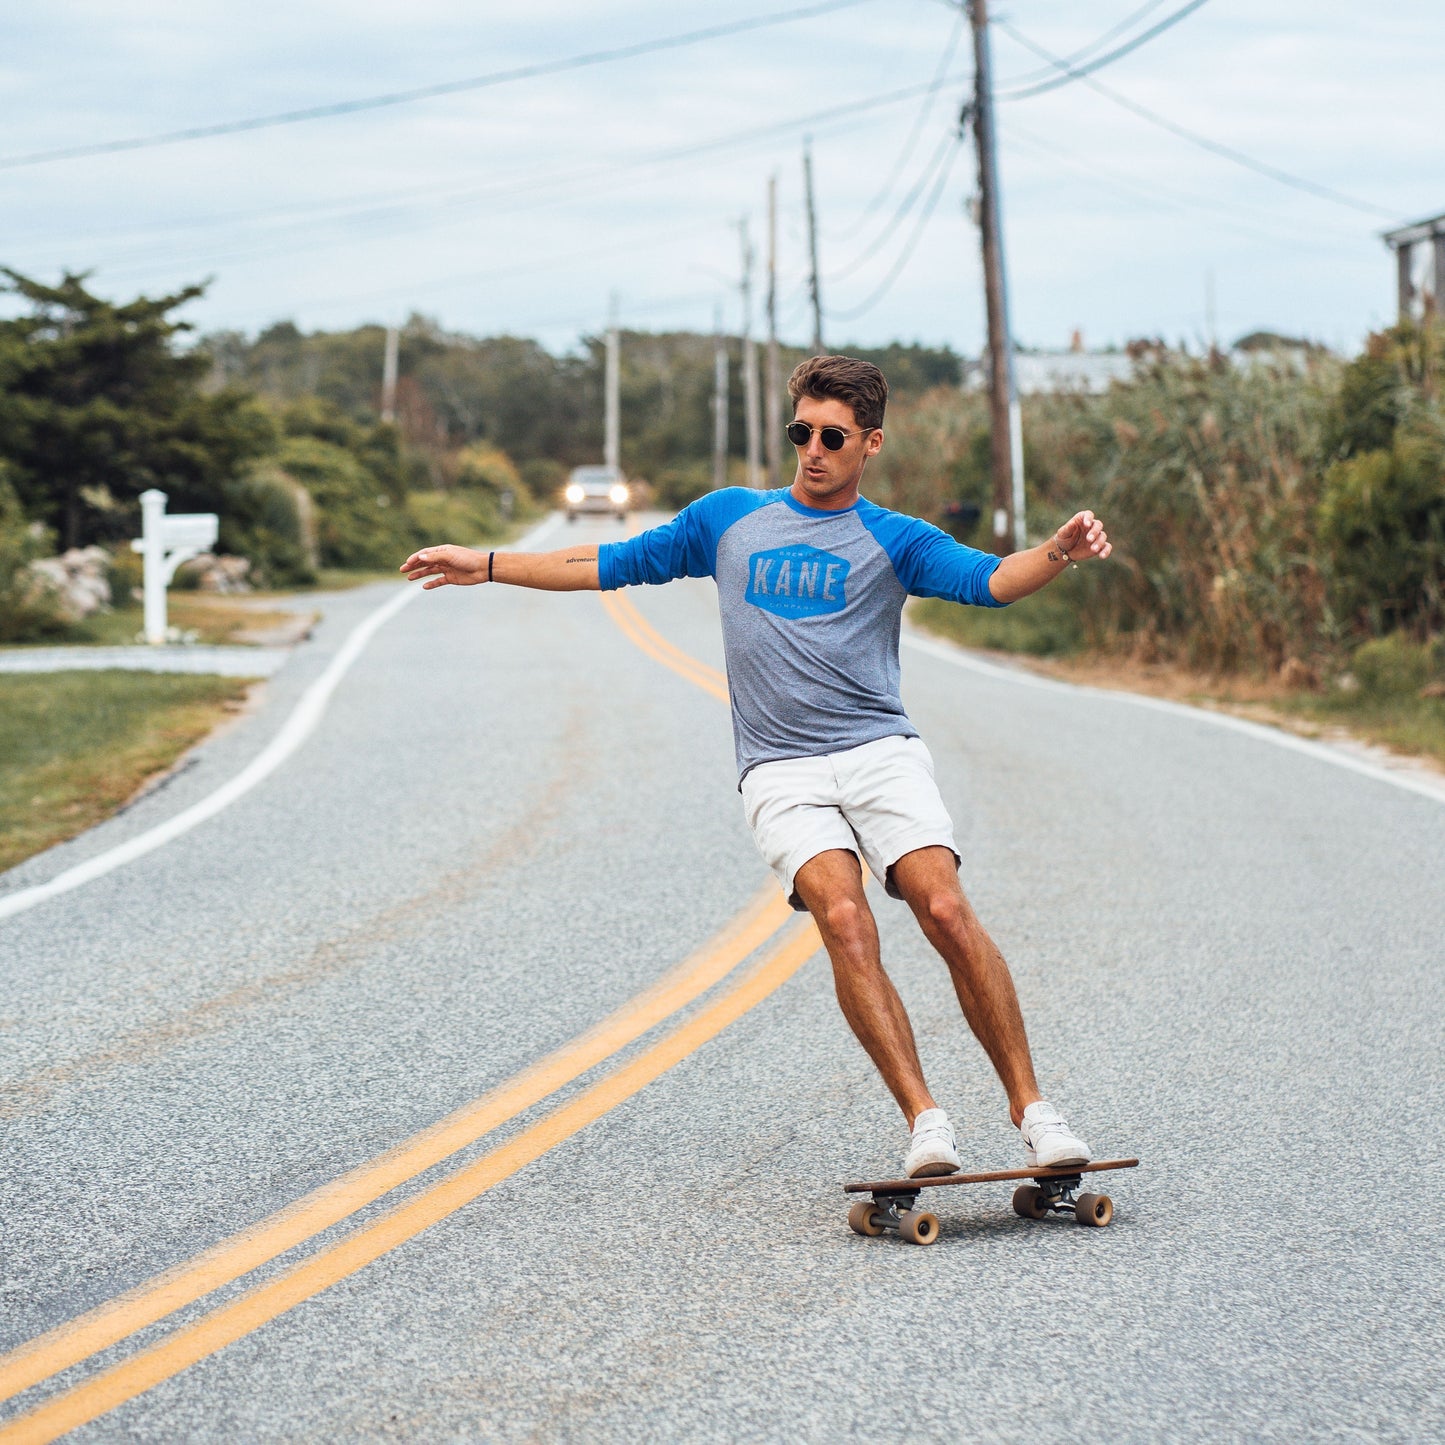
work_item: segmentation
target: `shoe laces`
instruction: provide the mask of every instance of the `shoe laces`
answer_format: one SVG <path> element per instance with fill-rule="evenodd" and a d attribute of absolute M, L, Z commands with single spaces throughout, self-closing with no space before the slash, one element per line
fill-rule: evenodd
<path fill-rule="evenodd" d="M 911 1135 L 911 1143 L 915 1146 L 924 1141 L 942 1140 L 952 1145 L 954 1141 L 953 1129 L 947 1122 L 933 1122 L 916 1129 Z"/>
<path fill-rule="evenodd" d="M 1057 1110 L 1051 1109 L 1047 1112 L 1042 1112 L 1028 1122 L 1027 1135 L 1029 1139 L 1036 1139 L 1046 1134 L 1058 1133 L 1073 1134 L 1066 1122 Z"/>

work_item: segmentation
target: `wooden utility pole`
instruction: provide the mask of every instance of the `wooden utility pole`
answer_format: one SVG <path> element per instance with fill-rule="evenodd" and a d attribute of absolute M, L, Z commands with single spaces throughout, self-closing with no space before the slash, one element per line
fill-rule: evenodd
<path fill-rule="evenodd" d="M 609 324 L 606 335 L 604 407 L 605 424 L 604 462 L 609 467 L 620 470 L 620 336 L 617 322 L 618 310 L 618 299 L 615 291 L 610 299 Z"/>
<path fill-rule="evenodd" d="M 993 537 L 995 549 L 1001 556 L 1026 546 L 1021 416 L 1016 387 L 1000 209 L 986 0 L 967 0 L 972 29 L 976 72 L 972 116 L 978 159 L 980 215 L 988 335 L 991 430 L 991 456 L 994 496 Z"/>
<path fill-rule="evenodd" d="M 742 359 L 745 417 L 745 449 L 748 486 L 757 489 L 761 484 L 761 444 L 759 405 L 759 376 L 757 351 L 751 328 L 752 279 L 754 260 L 747 219 L 743 217 L 739 223 L 742 257 Z"/>
<path fill-rule="evenodd" d="M 805 188 L 805 197 L 810 266 L 809 283 L 814 322 L 813 333 L 813 354 L 823 354 L 824 350 L 817 247 L 817 234 L 811 157 L 810 140 L 805 138 L 803 164 Z"/>
<path fill-rule="evenodd" d="M 390 326 L 386 328 L 381 399 L 381 421 L 391 425 L 395 420 L 395 410 L 398 370 L 399 333 L 396 327 Z"/>
<path fill-rule="evenodd" d="M 767 314 L 768 334 L 765 373 L 765 406 L 764 410 L 768 483 L 773 490 L 781 486 L 781 450 L 782 432 L 780 363 L 777 333 L 777 177 L 775 173 L 769 178 L 768 195 L 768 261 Z"/>
<path fill-rule="evenodd" d="M 727 486 L 729 363 L 726 340 L 722 330 L 722 315 L 720 307 L 715 310 L 714 343 L 714 394 L 712 402 L 714 421 L 713 452 L 713 486 L 715 490 Z"/>

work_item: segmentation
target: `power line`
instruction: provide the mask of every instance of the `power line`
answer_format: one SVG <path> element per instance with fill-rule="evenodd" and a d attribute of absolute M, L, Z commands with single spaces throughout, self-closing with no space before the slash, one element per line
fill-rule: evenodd
<path fill-rule="evenodd" d="M 1203 6 L 1208 0 L 1189 0 L 1184 6 L 1116 48 L 1078 67 L 1067 60 L 1054 62 L 1065 73 L 1029 86 L 995 95 L 997 100 L 1016 100 L 1047 92 L 1086 77 L 1093 72 L 1132 52 Z M 999 19 L 998 24 L 1016 39 L 1020 38 L 1012 27 Z"/>
<path fill-rule="evenodd" d="M 1209 152 L 1297 190 L 1370 214 L 1393 219 L 1398 213 L 1295 175 L 1186 128 L 1130 99 L 1083 72 L 1075 72 L 1073 76 L 1109 100 L 1145 120 Z M 995 23 L 1016 41 L 1061 69 L 1071 69 L 1068 64 L 1029 39 L 1003 19 L 995 19 Z"/>
<path fill-rule="evenodd" d="M 578 188 L 591 181 L 611 192 L 617 188 L 621 173 L 632 171 L 636 180 L 661 173 L 702 154 L 751 146 L 803 129 L 853 127 L 866 112 L 914 98 L 928 87 L 924 82 L 863 99 L 855 99 L 824 110 L 623 161 L 528 178 L 520 184 L 463 189 L 436 200 L 425 210 L 413 204 L 415 193 L 409 190 L 406 201 L 327 202 L 317 207 L 293 211 L 286 225 L 311 227 L 325 221 L 355 225 L 369 219 L 398 218 L 402 230 L 413 229 L 444 211 L 462 213 L 483 204 L 492 212 L 527 210 L 561 201 L 574 202 L 587 194 Z M 263 257 L 283 248 L 287 253 L 332 244 L 312 234 L 299 243 L 280 240 L 278 245 L 246 245 L 218 256 L 203 247 L 201 254 L 212 264 Z M 246 217 L 234 212 L 217 223 L 232 226 Z M 145 246 L 146 262 L 155 260 L 155 246 Z M 164 259 L 174 267 L 178 257 L 169 250 Z"/>
<path fill-rule="evenodd" d="M 1126 32 L 1136 23 L 1163 4 L 1165 0 L 1146 0 L 1145 4 L 1139 7 L 1092 41 L 1066 57 L 1068 64 L 1076 64 L 1119 35 Z M 1022 75 L 1004 80 L 999 84 L 1004 88 L 1027 85 L 1045 77 L 1056 73 L 1054 67 L 1048 66 Z"/>
<path fill-rule="evenodd" d="M 829 313 L 830 320 L 848 322 L 857 319 L 882 300 L 907 265 L 943 193 L 952 170 L 953 161 L 958 153 L 957 136 L 950 136 L 951 145 L 933 190 L 913 230 L 891 269 L 876 289 L 859 305 L 846 311 Z"/>
<path fill-rule="evenodd" d="M 927 89 L 907 139 L 885 182 L 851 226 L 837 233 L 834 239 L 847 240 L 854 236 L 889 197 L 911 158 L 938 93 L 948 79 L 948 72 L 958 45 L 966 27 L 966 15 L 960 10 L 934 76 Z M 1151 0 L 1152 4 L 1162 0 Z"/>
<path fill-rule="evenodd" d="M 947 150 L 956 141 L 956 135 L 946 131 L 912 188 L 905 195 L 887 224 L 867 247 L 850 262 L 827 274 L 830 281 L 839 280 L 851 275 L 875 255 L 893 235 L 896 229 L 912 210 L 932 179 L 936 176 L 938 167 L 945 162 Z"/>
<path fill-rule="evenodd" d="M 810 5 L 641 42 L 447 82 L 355 99 L 114 141 L 92 143 L 0 158 L 0 169 L 11 169 L 71 159 L 144 149 L 379 109 L 617 61 L 655 52 L 687 46 L 812 17 L 865 3 L 872 0 L 824 0 Z"/>

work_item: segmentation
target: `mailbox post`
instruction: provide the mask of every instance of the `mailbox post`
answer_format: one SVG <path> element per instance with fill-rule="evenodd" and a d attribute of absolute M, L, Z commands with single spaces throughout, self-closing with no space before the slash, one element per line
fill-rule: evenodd
<path fill-rule="evenodd" d="M 214 546 L 218 536 L 218 518 L 216 514 L 179 514 L 167 516 L 165 510 L 168 495 L 154 488 L 141 494 L 143 537 L 132 541 L 131 548 L 144 557 L 144 633 L 147 644 L 162 645 L 166 642 L 166 589 L 180 564 Z"/>

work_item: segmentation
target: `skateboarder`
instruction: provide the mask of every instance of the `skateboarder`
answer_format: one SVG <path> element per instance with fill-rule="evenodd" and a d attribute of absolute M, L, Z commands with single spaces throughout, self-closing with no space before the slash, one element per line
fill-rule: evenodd
<path fill-rule="evenodd" d="M 950 971 L 962 1011 L 1001 1079 L 1031 1167 L 1088 1163 L 1090 1151 L 1040 1093 L 1008 965 L 962 893 L 953 827 L 934 781 L 931 757 L 900 703 L 898 648 L 902 607 L 908 595 L 943 597 L 971 605 L 1001 606 L 1037 591 L 1076 561 L 1107 557 L 1112 549 L 1101 523 L 1089 510 L 1076 513 L 1048 542 L 1002 559 L 964 546 L 926 522 L 881 508 L 859 494 L 866 465 L 882 449 L 887 384 L 878 367 L 844 356 L 817 356 L 800 364 L 788 381 L 795 417 L 786 429 L 799 463 L 791 486 L 774 492 L 730 487 L 703 496 L 666 523 L 623 542 L 572 547 L 546 554 L 484 553 L 453 545 L 427 547 L 408 558 L 400 570 L 427 588 L 493 581 L 551 590 L 594 590 L 712 575 L 718 588 L 742 800 L 757 845 L 795 908 L 812 913 L 831 959 L 839 1005 L 911 1126 L 904 1170 L 909 1177 L 943 1175 L 961 1168 L 953 1130 L 925 1083 L 908 1015 L 881 963 L 878 933 L 864 890 L 863 863 L 892 896 L 904 900 Z"/>

